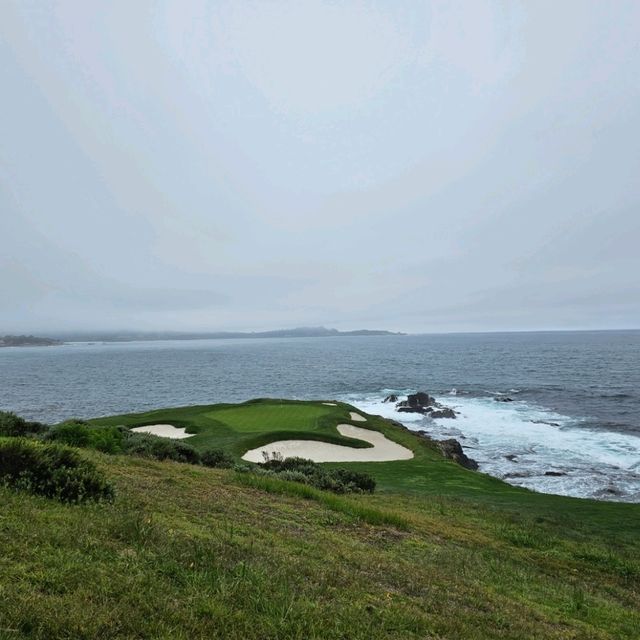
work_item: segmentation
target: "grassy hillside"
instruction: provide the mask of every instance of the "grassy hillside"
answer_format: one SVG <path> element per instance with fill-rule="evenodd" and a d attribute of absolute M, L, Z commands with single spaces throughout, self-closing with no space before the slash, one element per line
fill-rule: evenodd
<path fill-rule="evenodd" d="M 640 627 L 640 506 L 589 501 L 536 494 L 466 470 L 442 458 L 424 440 L 373 416 L 363 426 L 381 430 L 390 438 L 414 449 L 413 461 L 340 465 L 369 471 L 379 482 L 377 494 L 339 496 L 275 478 L 82 450 L 114 483 L 118 494 L 113 504 L 66 505 L 0 487 L 0 638 L 301 638 L 458 638 L 462 639 L 637 638 Z M 282 439 L 282 433 L 339 441 L 334 424 L 347 421 L 350 407 L 267 401 L 236 406 L 194 407 L 98 420 L 99 424 L 171 423 L 197 433 L 190 441 L 197 446 L 224 446 L 237 456 L 261 438 Z"/>

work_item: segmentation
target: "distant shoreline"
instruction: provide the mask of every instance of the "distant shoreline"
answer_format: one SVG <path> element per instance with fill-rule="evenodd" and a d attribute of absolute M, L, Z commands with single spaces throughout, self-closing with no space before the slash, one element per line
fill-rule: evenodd
<path fill-rule="evenodd" d="M 63 341 L 57 339 L 38 337 L 30 335 L 8 335 L 0 337 L 0 348 L 21 347 L 29 346 L 38 347 L 62 345 Z"/>
<path fill-rule="evenodd" d="M 128 332 L 80 333 L 58 334 L 58 337 L 66 342 L 123 342 L 146 341 L 181 340 L 241 339 L 290 338 L 345 337 L 370 336 L 399 336 L 408 334 L 383 330 L 371 330 L 365 329 L 349 331 L 342 331 L 320 327 L 313 327 L 257 332 L 196 332 L 192 333 L 180 332 L 154 332 L 142 333 Z"/>

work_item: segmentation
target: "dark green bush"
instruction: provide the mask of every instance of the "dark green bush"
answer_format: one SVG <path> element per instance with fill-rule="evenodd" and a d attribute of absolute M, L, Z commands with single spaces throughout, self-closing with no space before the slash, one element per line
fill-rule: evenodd
<path fill-rule="evenodd" d="M 124 429 L 119 427 L 105 427 L 91 426 L 82 420 L 73 419 L 51 428 L 45 438 L 71 446 L 90 448 L 111 454 L 120 453 L 123 449 L 123 441 L 125 436 Z"/>
<path fill-rule="evenodd" d="M 208 449 L 201 453 L 201 464 L 208 467 L 221 468 L 230 468 L 234 465 L 234 461 L 232 457 L 221 449 Z"/>
<path fill-rule="evenodd" d="M 201 464 L 201 458 L 200 453 L 190 445 L 177 441 L 142 433 L 133 433 L 129 432 L 127 438 L 123 441 L 124 452 L 131 455 L 135 455 L 162 460 L 175 460 L 173 461 L 195 464 Z"/>
<path fill-rule="evenodd" d="M 277 472 L 302 470 L 306 473 L 310 473 L 314 470 L 321 470 L 322 468 L 319 464 L 305 458 L 295 457 L 282 458 L 277 456 L 271 456 L 263 463 L 260 465 L 264 468 L 273 470 Z"/>
<path fill-rule="evenodd" d="M 77 451 L 57 444 L 43 444 L 22 439 L 0 441 L 0 483 L 13 488 L 65 502 L 78 503 L 90 500 L 112 500 L 114 496 L 114 488 L 92 462 L 81 457 Z"/>
<path fill-rule="evenodd" d="M 123 445 L 126 430 L 122 427 L 97 427 L 90 430 L 90 446 L 104 453 L 113 454 L 121 453 L 123 450 Z"/>
<path fill-rule="evenodd" d="M 346 487 L 348 491 L 353 492 L 374 493 L 376 486 L 376 482 L 374 478 L 368 474 L 360 472 L 357 472 L 344 468 L 330 470 L 330 474 L 340 483 Z"/>
<path fill-rule="evenodd" d="M 55 426 L 51 428 L 47 435 L 47 439 L 56 441 L 70 446 L 79 447 L 88 447 L 91 439 L 89 427 L 83 421 L 73 419 Z"/>
<path fill-rule="evenodd" d="M 48 428 L 48 425 L 38 422 L 28 421 L 11 412 L 0 411 L 0 436 L 19 437 L 28 437 L 45 432 Z"/>
<path fill-rule="evenodd" d="M 335 493 L 373 493 L 376 486 L 376 480 L 366 473 L 357 472 L 342 468 L 334 469 L 328 469 L 319 464 L 307 459 L 296 457 L 282 459 L 278 457 L 271 457 L 259 466 L 264 471 L 275 474 L 282 478 L 305 483 L 322 490 L 331 491 Z"/>

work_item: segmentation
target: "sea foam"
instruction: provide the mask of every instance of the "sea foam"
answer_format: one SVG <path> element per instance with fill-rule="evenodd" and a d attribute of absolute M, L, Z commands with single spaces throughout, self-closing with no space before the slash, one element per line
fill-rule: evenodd
<path fill-rule="evenodd" d="M 399 421 L 411 430 L 423 430 L 436 439 L 455 438 L 461 442 L 467 454 L 479 463 L 481 471 L 500 478 L 512 484 L 542 492 L 581 497 L 640 502 L 640 437 L 603 430 L 593 430 L 586 427 L 587 419 L 568 416 L 516 399 L 512 402 L 498 402 L 492 397 L 467 396 L 460 392 L 436 396 L 436 400 L 456 410 L 457 419 L 431 419 L 418 414 L 398 413 L 393 403 L 381 402 L 388 393 L 404 395 L 415 390 L 383 390 L 378 394 L 367 396 L 350 395 L 344 399 L 363 411 Z M 517 390 L 511 390 L 513 396 Z"/>

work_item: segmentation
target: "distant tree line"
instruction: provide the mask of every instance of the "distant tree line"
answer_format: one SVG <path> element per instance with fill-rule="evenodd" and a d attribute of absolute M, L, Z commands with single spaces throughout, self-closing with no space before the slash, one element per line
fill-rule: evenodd
<path fill-rule="evenodd" d="M 38 337 L 31 335 L 6 335 L 0 337 L 0 347 L 23 346 L 49 346 L 61 344 L 63 343 L 59 340 L 48 338 Z"/>

